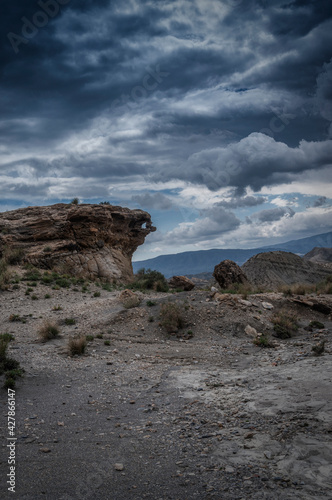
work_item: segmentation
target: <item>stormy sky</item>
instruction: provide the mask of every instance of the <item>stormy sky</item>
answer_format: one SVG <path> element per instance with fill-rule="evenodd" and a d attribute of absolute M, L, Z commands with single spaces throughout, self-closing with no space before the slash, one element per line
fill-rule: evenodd
<path fill-rule="evenodd" d="M 103 201 L 149 211 L 158 229 L 135 254 L 136 260 L 167 253 L 214 248 L 250 248 L 332 231 L 332 3 L 328 0 L 18 0 L 3 0 L 1 5 L 0 154 L 0 211 L 28 206 L 68 202 L 75 197 L 88 204 Z"/>

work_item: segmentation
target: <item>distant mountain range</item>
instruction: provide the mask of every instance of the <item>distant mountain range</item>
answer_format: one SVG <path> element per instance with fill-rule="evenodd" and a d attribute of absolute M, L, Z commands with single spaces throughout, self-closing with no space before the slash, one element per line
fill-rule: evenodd
<path fill-rule="evenodd" d="M 216 249 L 196 251 L 192 251 L 175 254 L 163 255 L 142 261 L 133 262 L 133 268 L 135 273 L 142 268 L 156 270 L 164 274 L 167 278 L 176 275 L 190 275 L 208 272 L 212 272 L 215 266 L 223 260 L 229 259 L 234 261 L 241 266 L 251 257 L 259 253 L 279 250 L 291 252 L 302 256 L 309 252 L 315 247 L 332 247 L 332 231 L 327 233 L 317 235 L 297 240 L 293 240 L 283 243 L 266 247 L 262 247 L 251 249 Z"/>

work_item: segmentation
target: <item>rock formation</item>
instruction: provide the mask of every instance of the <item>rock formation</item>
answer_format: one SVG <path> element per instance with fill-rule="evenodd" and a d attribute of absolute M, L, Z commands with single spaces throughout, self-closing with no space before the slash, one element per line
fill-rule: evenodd
<path fill-rule="evenodd" d="M 234 262 L 230 260 L 224 260 L 214 268 L 213 276 L 219 284 L 221 288 L 226 289 L 238 284 L 248 284 L 248 280 L 245 274 L 239 266 Z"/>
<path fill-rule="evenodd" d="M 290 252 L 276 251 L 271 252 L 261 253 L 250 258 L 242 267 L 251 284 L 269 289 L 282 285 L 303 284 L 314 284 L 323 280 L 332 273 L 332 270 L 323 265 L 319 265 L 306 260 Z"/>
<path fill-rule="evenodd" d="M 146 236 L 156 229 L 152 226 L 150 214 L 141 210 L 132 210 L 118 206 L 86 204 L 77 205 L 71 204 L 57 204 L 52 206 L 40 207 L 30 207 L 7 212 L 0 214 L 0 256 L 7 248 L 22 248 L 24 256 L 22 260 L 40 268 L 53 269 L 86 277 L 91 279 L 102 278 L 109 280 L 130 280 L 133 275 L 131 259 L 133 254 L 139 245 L 143 244 Z"/>
<path fill-rule="evenodd" d="M 181 289 L 184 291 L 188 291 L 192 290 L 195 286 L 195 283 L 188 278 L 184 276 L 172 276 L 174 277 L 170 278 L 168 282 L 170 287 L 176 289 Z"/>
<path fill-rule="evenodd" d="M 303 257 L 303 258 L 312 262 L 318 262 L 316 263 L 327 262 L 332 263 L 332 248 L 327 248 L 315 247 Z"/>

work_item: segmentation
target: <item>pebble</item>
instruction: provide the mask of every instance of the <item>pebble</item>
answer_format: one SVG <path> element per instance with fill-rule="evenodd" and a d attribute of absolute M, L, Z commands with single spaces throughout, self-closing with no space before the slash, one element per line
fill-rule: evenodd
<path fill-rule="evenodd" d="M 121 463 L 116 463 L 114 466 L 115 470 L 119 471 L 123 471 L 124 469 L 124 465 Z"/>
<path fill-rule="evenodd" d="M 262 305 L 263 308 L 269 310 L 273 309 L 274 307 L 273 305 L 267 302 L 263 302 Z"/>

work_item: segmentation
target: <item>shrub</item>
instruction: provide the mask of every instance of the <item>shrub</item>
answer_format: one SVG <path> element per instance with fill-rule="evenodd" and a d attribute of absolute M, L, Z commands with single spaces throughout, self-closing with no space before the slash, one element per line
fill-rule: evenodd
<path fill-rule="evenodd" d="M 93 296 L 96 297 L 100 297 L 101 295 L 102 294 L 98 291 L 94 292 Z"/>
<path fill-rule="evenodd" d="M 135 289 L 143 290 L 148 289 L 152 289 L 159 292 L 167 292 L 169 289 L 167 281 L 164 275 L 157 271 L 149 269 L 146 270 L 143 268 L 137 272 L 134 282 L 130 286 L 130 288 Z"/>
<path fill-rule="evenodd" d="M 287 311 L 281 311 L 274 314 L 271 320 L 274 325 L 274 335 L 279 338 L 282 339 L 290 338 L 298 329 L 297 318 L 292 314 Z"/>
<path fill-rule="evenodd" d="M 315 320 L 310 322 L 309 327 L 316 329 L 321 329 L 325 328 L 325 325 L 322 323 L 318 321 Z"/>
<path fill-rule="evenodd" d="M 68 349 L 69 353 L 71 356 L 80 355 L 84 354 L 86 347 L 87 344 L 86 337 L 81 335 L 79 336 L 70 338 L 68 342 Z"/>
<path fill-rule="evenodd" d="M 11 314 L 9 318 L 9 321 L 12 322 L 20 322 L 22 319 L 20 315 L 16 314 Z"/>
<path fill-rule="evenodd" d="M 146 304 L 148 307 L 152 307 L 156 305 L 156 302 L 149 300 L 146 302 Z"/>
<path fill-rule="evenodd" d="M 34 294 L 31 296 L 32 301 L 33 300 L 38 300 L 38 296 Z"/>
<path fill-rule="evenodd" d="M 51 295 L 49 294 L 45 294 L 44 298 L 46 299 L 50 299 L 51 297 Z"/>
<path fill-rule="evenodd" d="M 58 311 L 62 310 L 62 307 L 59 305 L 57 305 L 53 307 L 52 310 L 54 311 Z"/>
<path fill-rule="evenodd" d="M 102 205 L 110 205 L 110 202 L 108 201 L 103 201 L 98 204 Z"/>
<path fill-rule="evenodd" d="M 165 328 L 168 333 L 172 333 L 172 332 L 176 333 L 179 329 L 183 327 L 185 323 L 180 306 L 176 303 L 169 302 L 169 303 L 161 305 L 161 309 L 160 314 L 161 319 L 160 324 Z"/>
<path fill-rule="evenodd" d="M 8 269 L 6 260 L 3 258 L 1 259 L 0 260 L 0 290 L 4 290 L 8 289 L 11 277 L 11 274 Z"/>
<path fill-rule="evenodd" d="M 59 329 L 56 323 L 54 322 L 49 321 L 45 321 L 38 331 L 38 334 L 41 340 L 45 342 L 49 340 L 51 340 L 58 337 L 59 335 Z"/>
<path fill-rule="evenodd" d="M 77 205 L 79 204 L 79 198 L 76 197 L 72 199 L 70 203 L 70 204 Z"/>
<path fill-rule="evenodd" d="M 73 325 L 76 324 L 76 320 L 73 318 L 65 318 L 64 321 L 65 324 L 69 326 L 69 325 Z"/>
<path fill-rule="evenodd" d="M 10 265 L 17 265 L 21 263 L 23 259 L 25 253 L 23 249 L 22 248 L 18 248 L 12 249 L 14 248 L 7 247 L 3 254 L 3 259 L 5 259 L 6 263 Z"/>
<path fill-rule="evenodd" d="M 99 333 L 101 334 L 97 334 L 96 337 L 98 339 L 102 339 L 103 338 L 103 334 Z"/>
<path fill-rule="evenodd" d="M 92 335 L 86 335 L 86 340 L 89 342 L 94 340 L 94 336 Z"/>
<path fill-rule="evenodd" d="M 265 348 L 266 347 L 272 348 L 275 346 L 270 341 L 266 335 L 257 335 L 253 341 L 253 342 L 256 346 Z"/>
<path fill-rule="evenodd" d="M 149 316 L 148 321 L 149 322 L 154 322 L 154 317 L 153 316 Z"/>
<path fill-rule="evenodd" d="M 0 375 L 4 374 L 5 376 L 4 388 L 9 389 L 7 388 L 15 389 L 15 381 L 18 376 L 22 376 L 24 370 L 20 368 L 20 362 L 12 358 L 7 358 L 7 348 L 10 341 L 15 338 L 11 335 L 6 333 L 0 335 Z"/>
<path fill-rule="evenodd" d="M 0 334 L 0 341 L 2 340 L 8 343 L 16 338 L 11 334 L 7 333 L 2 333 L 4 334 Z"/>
<path fill-rule="evenodd" d="M 109 346 L 110 346 L 110 341 L 109 340 L 105 340 L 104 343 L 104 345 Z"/>

